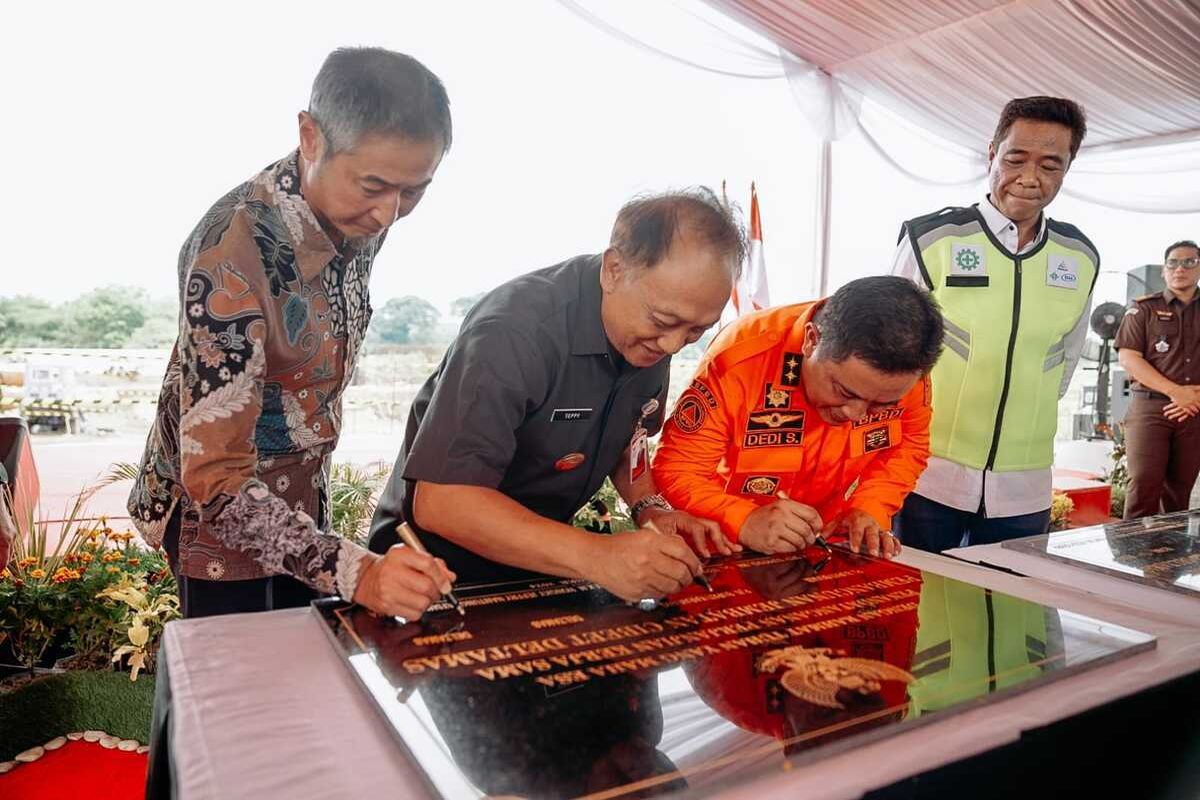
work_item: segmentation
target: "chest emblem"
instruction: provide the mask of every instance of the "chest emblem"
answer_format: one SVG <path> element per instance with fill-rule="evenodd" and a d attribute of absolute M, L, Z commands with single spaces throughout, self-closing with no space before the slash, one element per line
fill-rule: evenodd
<path fill-rule="evenodd" d="M 789 407 L 790 403 L 790 393 L 782 389 L 774 388 L 769 382 L 764 388 L 764 407 L 767 409 L 785 409 Z"/>
<path fill-rule="evenodd" d="M 951 275 L 986 275 L 984 252 L 983 246 L 966 244 L 953 244 L 951 258 Z"/>

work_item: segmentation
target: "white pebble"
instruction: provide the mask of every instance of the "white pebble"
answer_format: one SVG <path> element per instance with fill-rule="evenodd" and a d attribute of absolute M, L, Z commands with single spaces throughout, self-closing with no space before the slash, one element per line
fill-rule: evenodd
<path fill-rule="evenodd" d="M 107 735 L 99 740 L 99 744 L 106 749 L 114 749 L 119 741 L 115 736 Z"/>
<path fill-rule="evenodd" d="M 124 752 L 130 752 L 135 751 L 139 744 L 138 740 L 128 739 L 118 741 L 117 749 Z"/>
<path fill-rule="evenodd" d="M 47 750 L 56 750 L 64 746 L 67 740 L 64 736 L 60 736 L 45 743 L 44 748 Z"/>
<path fill-rule="evenodd" d="M 82 740 L 84 735 L 83 732 L 72 732 L 67 734 L 67 739 L 71 741 L 77 741 Z"/>
<path fill-rule="evenodd" d="M 83 740 L 89 742 L 97 742 L 107 734 L 103 731 L 91 730 L 83 732 Z"/>
<path fill-rule="evenodd" d="M 135 752 L 138 754 L 145 754 L 149 752 L 150 748 L 146 745 L 142 745 L 137 748 Z"/>
<path fill-rule="evenodd" d="M 8 772 L 16 766 L 16 761 L 7 761 L 5 762 L 0 762 L 0 775 Z"/>
<path fill-rule="evenodd" d="M 39 759 L 45 754 L 44 748 L 40 746 L 36 746 L 15 756 L 15 761 L 26 763 L 30 763 Z"/>

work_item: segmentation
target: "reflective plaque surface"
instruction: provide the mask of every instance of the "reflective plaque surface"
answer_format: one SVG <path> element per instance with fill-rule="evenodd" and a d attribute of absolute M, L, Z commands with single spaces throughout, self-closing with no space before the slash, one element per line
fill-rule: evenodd
<path fill-rule="evenodd" d="M 1200 511 L 1185 511 L 1136 520 L 1003 542 L 1005 548 L 1051 558 L 1152 586 L 1195 596 L 1200 592 Z"/>
<path fill-rule="evenodd" d="M 402 625 L 336 599 L 319 601 L 314 606 L 335 645 L 436 793 L 448 798 L 512 795 L 524 797 L 645 797 L 687 790 L 705 793 L 902 731 L 923 723 L 1154 646 L 1147 635 L 908 567 L 835 550 L 831 556 L 812 550 L 788 556 L 745 555 L 707 565 L 712 594 L 697 585 L 650 611 L 622 603 L 604 590 L 582 582 L 517 583 L 457 590 L 467 616 L 437 606 L 419 623 Z"/>

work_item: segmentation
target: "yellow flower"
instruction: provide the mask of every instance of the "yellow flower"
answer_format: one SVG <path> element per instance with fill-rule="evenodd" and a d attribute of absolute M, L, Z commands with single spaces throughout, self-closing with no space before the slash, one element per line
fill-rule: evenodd
<path fill-rule="evenodd" d="M 0 572 L 0 580 L 4 580 L 10 578 L 11 576 L 9 569 L 5 568 Z"/>
<path fill-rule="evenodd" d="M 106 563 L 122 560 L 123 557 L 121 553 L 117 551 L 107 551 L 102 557 L 102 561 Z"/>
<path fill-rule="evenodd" d="M 45 577 L 46 573 L 44 569 L 38 568 L 30 571 L 29 576 L 34 579 L 41 579 Z"/>
<path fill-rule="evenodd" d="M 94 560 L 94 556 L 90 553 L 82 553 L 79 557 L 80 561 L 85 564 L 90 563 Z"/>
<path fill-rule="evenodd" d="M 120 568 L 115 566 L 108 566 L 105 571 L 112 574 L 120 573 Z"/>
<path fill-rule="evenodd" d="M 131 625 L 128 631 L 128 638 L 133 645 L 140 648 L 145 646 L 148 640 L 150 631 L 140 620 Z"/>
<path fill-rule="evenodd" d="M 37 563 L 37 559 L 34 557 L 26 557 L 21 559 L 17 562 L 17 566 L 22 569 L 30 567 Z"/>

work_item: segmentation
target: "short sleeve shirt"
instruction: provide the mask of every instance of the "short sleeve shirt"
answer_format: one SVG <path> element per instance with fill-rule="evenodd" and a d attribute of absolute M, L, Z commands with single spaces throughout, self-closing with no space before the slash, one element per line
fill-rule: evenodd
<path fill-rule="evenodd" d="M 423 384 L 410 410 L 404 443 L 373 520 L 371 546 L 379 552 L 394 542 L 394 527 L 402 518 L 413 524 L 412 495 L 417 481 L 492 487 L 539 515 L 566 523 L 616 468 L 640 423 L 652 436 L 661 426 L 668 387 L 669 358 L 647 368 L 631 368 L 610 345 L 601 320 L 600 255 L 578 257 L 512 280 L 485 296 L 468 315 L 436 372 Z M 489 561 L 428 532 L 418 530 L 431 553 L 443 558 L 464 584 L 521 577 L 529 574 Z"/>
<path fill-rule="evenodd" d="M 1128 349 L 1138 352 L 1162 375 L 1178 385 L 1200 385 L 1200 294 L 1194 296 L 1191 302 L 1185 304 L 1168 289 L 1160 293 L 1139 297 L 1127 308 L 1115 341 L 1117 349 Z"/>

